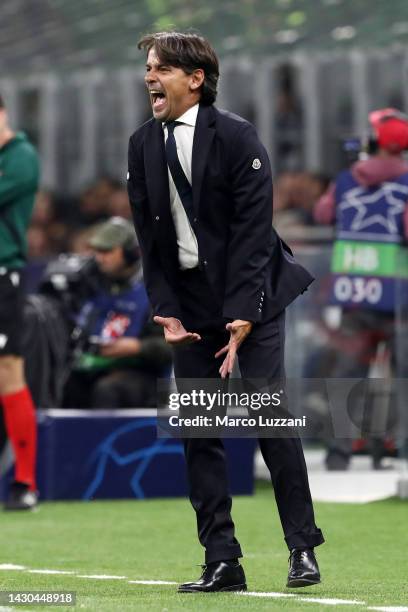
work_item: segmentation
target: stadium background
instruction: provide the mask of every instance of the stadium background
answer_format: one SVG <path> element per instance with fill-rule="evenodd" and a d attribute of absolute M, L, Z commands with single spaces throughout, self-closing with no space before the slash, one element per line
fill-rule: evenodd
<path fill-rule="evenodd" d="M 342 141 L 366 133 L 368 111 L 390 105 L 408 111 L 408 4 L 403 0 L 256 0 L 222 2 L 190 0 L 115 0 L 3 0 L 0 6 L 0 89 L 6 100 L 13 126 L 26 131 L 41 152 L 42 186 L 29 236 L 30 264 L 35 271 L 61 251 L 83 251 L 89 225 L 113 213 L 127 214 L 124 186 L 128 137 L 150 114 L 143 83 L 144 61 L 135 43 L 143 32 L 168 28 L 196 28 L 211 39 L 221 58 L 221 77 L 218 104 L 253 121 L 271 157 L 276 189 L 276 225 L 308 267 L 321 276 L 328 272 L 332 230 L 314 225 L 309 215 L 317 194 L 346 162 Z M 152 586 L 94 579 L 77 585 L 76 575 L 124 575 L 131 579 L 180 581 L 201 557 L 195 544 L 193 519 L 186 502 L 166 501 L 79 504 L 45 503 L 37 517 L 5 517 L 2 544 L 0 588 L 76 589 L 87 609 L 162 609 L 170 603 L 173 610 L 190 606 L 174 594 L 174 586 Z M 347 599 L 361 609 L 363 601 L 373 606 L 407 605 L 402 569 L 407 547 L 404 501 L 391 500 L 361 505 L 317 503 L 317 513 L 330 543 L 321 553 L 325 582 L 322 590 L 305 592 L 305 599 L 314 597 Z M 285 553 L 269 492 L 258 484 L 256 496 L 236 500 L 237 519 L 249 557 L 246 563 L 255 590 L 282 592 Z M 311 298 L 291 309 L 289 314 L 288 365 L 295 376 L 302 372 L 311 347 L 328 341 L 316 332 L 322 309 L 318 285 Z M 326 603 L 271 598 L 266 604 L 277 609 L 328 609 Z M 252 519 L 270 512 L 271 547 L 260 557 L 265 535 L 256 530 Z M 263 609 L 260 597 L 234 603 L 222 595 L 213 608 Z M 72 577 L 32 574 L 28 570 L 48 568 L 75 573 Z M 383 487 L 384 475 L 376 474 L 372 489 Z M 132 537 L 137 553 L 127 550 L 127 538 Z M 172 549 L 171 568 L 163 542 Z M 330 485 L 338 490 L 347 485 L 345 480 Z M 349 562 L 339 578 L 338 574 L 346 556 Z M 210 609 L 201 600 L 196 609 Z"/>
<path fill-rule="evenodd" d="M 248 0 L 239 3 L 210 0 L 203 5 L 199 0 L 145 1 L 117 0 L 113 3 L 106 0 L 38 0 L 34 3 L 23 0 L 3 0 L 0 9 L 0 84 L 8 103 L 14 123 L 25 129 L 39 146 L 42 158 L 44 187 L 61 191 L 76 192 L 102 173 L 121 178 L 126 166 L 126 142 L 135 127 L 150 115 L 142 79 L 144 59 L 136 48 L 139 35 L 147 30 L 168 27 L 197 28 L 211 39 L 221 58 L 222 66 L 218 105 L 239 113 L 255 123 L 270 153 L 275 174 L 283 170 L 304 169 L 334 174 L 342 165 L 340 141 L 346 136 L 361 134 L 367 127 L 367 114 L 370 109 L 388 106 L 406 107 L 408 93 L 406 84 L 408 25 L 408 7 L 404 0 L 394 0 L 391 5 L 382 0 L 263 0 Z M 295 150 L 292 157 L 277 155 L 282 137 L 292 138 Z M 291 123 L 293 134 L 281 134 L 284 114 Z"/>

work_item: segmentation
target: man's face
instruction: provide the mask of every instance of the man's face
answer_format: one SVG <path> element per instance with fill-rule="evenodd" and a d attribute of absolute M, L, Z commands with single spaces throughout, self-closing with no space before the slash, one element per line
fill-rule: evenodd
<path fill-rule="evenodd" d="M 187 74 L 180 68 L 163 64 L 158 57 L 154 48 L 151 48 L 147 57 L 145 81 L 149 92 L 154 118 L 162 122 L 175 120 L 200 100 L 200 88 L 204 79 L 204 72 L 200 69 L 195 70 L 192 74 Z"/>
<path fill-rule="evenodd" d="M 126 266 L 126 264 L 123 253 L 123 249 L 119 246 L 112 249 L 104 251 L 100 250 L 96 250 L 94 254 L 97 263 L 99 268 L 103 274 L 114 277 L 121 273 Z"/>

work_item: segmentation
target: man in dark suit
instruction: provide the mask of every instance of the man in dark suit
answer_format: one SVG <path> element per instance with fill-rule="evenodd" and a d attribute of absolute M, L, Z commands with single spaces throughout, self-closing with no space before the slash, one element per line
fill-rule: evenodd
<path fill-rule="evenodd" d="M 143 37 L 138 46 L 147 52 L 146 81 L 154 116 L 130 137 L 128 187 L 134 221 L 142 253 L 145 283 L 157 323 L 163 326 L 166 340 L 174 346 L 175 378 L 225 378 L 231 374 L 237 355 L 243 378 L 278 379 L 284 377 L 284 311 L 286 306 L 309 286 L 313 278 L 293 258 L 291 252 L 272 228 L 272 184 L 269 160 L 253 126 L 242 118 L 214 107 L 218 77 L 218 60 L 208 41 L 198 35 L 164 32 Z M 179 592 L 246 590 L 245 574 L 238 560 L 243 554 L 234 533 L 223 443 L 219 438 L 189 438 L 184 441 L 191 501 L 197 515 L 198 536 L 205 549 L 205 570 L 199 580 L 181 585 Z M 301 443 L 297 437 L 289 438 L 260 438 L 260 448 L 270 472 L 286 542 L 291 552 L 287 586 L 295 587 L 319 583 L 320 576 L 313 548 L 324 541 L 321 531 L 316 527 Z"/>

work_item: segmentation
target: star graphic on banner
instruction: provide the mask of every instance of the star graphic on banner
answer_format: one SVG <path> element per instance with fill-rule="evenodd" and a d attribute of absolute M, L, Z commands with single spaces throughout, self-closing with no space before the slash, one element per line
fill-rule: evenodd
<path fill-rule="evenodd" d="M 343 194 L 343 199 L 339 206 L 340 210 L 344 211 L 351 208 L 355 209 L 356 213 L 350 226 L 350 231 L 360 231 L 375 224 L 381 225 L 386 229 L 389 234 L 398 234 L 399 232 L 395 217 L 403 213 L 408 199 L 408 187 L 397 183 L 385 182 L 374 193 L 362 195 L 367 191 L 362 187 L 357 187 L 348 191 Z M 383 197 L 388 204 L 386 214 L 373 213 L 370 211 L 371 205 L 375 205 Z M 401 195 L 407 196 L 401 200 Z"/>

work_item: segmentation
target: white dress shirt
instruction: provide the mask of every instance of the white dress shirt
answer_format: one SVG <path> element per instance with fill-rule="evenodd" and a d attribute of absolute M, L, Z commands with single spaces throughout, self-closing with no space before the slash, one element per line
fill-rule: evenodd
<path fill-rule="evenodd" d="M 170 196 L 170 205 L 175 227 L 177 238 L 179 260 L 181 270 L 190 269 L 198 266 L 198 248 L 197 239 L 191 226 L 168 167 L 168 172 Z M 181 116 L 176 120 L 183 125 L 177 125 L 174 130 L 174 135 L 177 147 L 177 152 L 179 160 L 186 177 L 191 185 L 192 181 L 191 173 L 193 140 L 199 105 L 197 104 L 190 108 Z M 166 125 L 163 123 L 165 141 L 167 141 L 168 131 Z"/>

